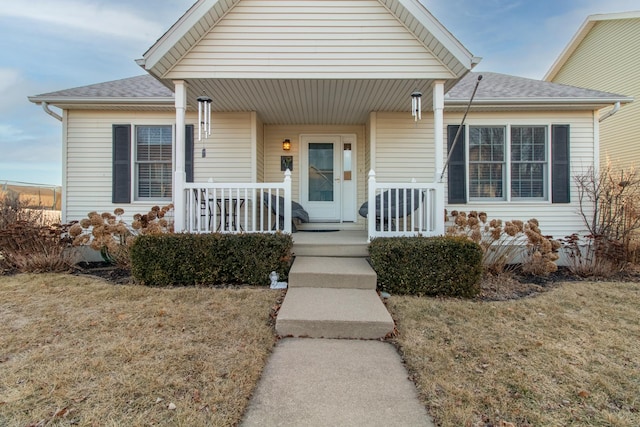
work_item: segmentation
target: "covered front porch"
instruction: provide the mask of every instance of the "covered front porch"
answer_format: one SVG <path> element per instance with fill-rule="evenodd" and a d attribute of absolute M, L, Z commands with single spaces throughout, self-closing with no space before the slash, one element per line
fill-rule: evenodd
<path fill-rule="evenodd" d="M 353 92 L 364 100 L 357 115 L 352 111 L 350 120 L 363 121 L 352 124 L 331 122 L 316 124 L 312 116 L 305 118 L 283 107 L 275 111 L 255 111 L 235 113 L 216 109 L 226 110 L 229 99 L 211 101 L 212 133 L 207 134 L 204 112 L 196 116 L 197 102 L 193 85 L 212 87 L 221 82 L 175 80 L 176 129 L 185 129 L 188 124 L 203 128 L 193 131 L 192 159 L 184 159 L 186 135 L 176 131 L 174 152 L 173 203 L 176 208 L 175 227 L 177 231 L 204 232 L 290 232 L 295 230 L 295 221 L 339 229 L 366 229 L 370 237 L 384 235 L 434 235 L 444 233 L 444 186 L 439 181 L 444 161 L 443 109 L 446 80 L 423 80 L 418 84 L 431 98 L 431 109 L 423 99 L 421 109 L 411 111 L 412 94 L 381 82 L 380 90 L 389 103 L 377 105 L 384 111 L 372 111 L 380 94 L 372 98 Z M 305 102 L 300 110 L 313 112 L 318 106 L 318 97 L 326 98 L 324 110 L 341 109 L 340 98 L 327 94 L 298 93 Z M 289 211 L 292 204 L 305 211 L 305 217 L 297 216 Z M 191 178 L 188 182 L 185 161 L 191 162 Z M 291 97 L 289 93 L 271 93 L 267 96 Z M 415 87 L 403 81 L 399 88 Z M 265 115 L 276 123 L 264 123 Z M 256 83 L 248 80 L 246 87 Z"/>
<path fill-rule="evenodd" d="M 291 232 L 290 203 L 297 202 L 307 211 L 311 223 L 335 224 L 335 228 L 367 229 L 368 238 L 379 235 L 440 234 L 444 232 L 444 186 L 438 182 L 444 166 L 444 94 L 478 62 L 418 1 L 390 0 L 279 2 L 199 1 L 170 30 L 147 51 L 137 63 L 175 93 L 176 130 L 174 156 L 173 196 L 176 231 L 209 232 Z M 186 151 L 203 154 L 190 159 L 194 179 L 187 179 L 185 157 L 185 125 L 195 124 L 200 129 L 207 120 L 198 114 L 198 98 L 210 99 L 212 133 L 198 131 L 197 148 Z"/>

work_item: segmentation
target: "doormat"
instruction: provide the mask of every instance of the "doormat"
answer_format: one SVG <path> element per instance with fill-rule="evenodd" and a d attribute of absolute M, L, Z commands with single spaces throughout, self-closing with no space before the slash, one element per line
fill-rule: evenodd
<path fill-rule="evenodd" d="M 307 229 L 301 230 L 303 229 L 298 229 L 298 232 L 317 232 L 321 233 L 326 232 L 337 232 L 341 230 L 335 229 Z"/>

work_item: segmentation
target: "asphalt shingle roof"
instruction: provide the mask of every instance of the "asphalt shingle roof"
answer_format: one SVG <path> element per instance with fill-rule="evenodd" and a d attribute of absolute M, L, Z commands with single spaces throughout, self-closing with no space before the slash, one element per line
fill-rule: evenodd
<path fill-rule="evenodd" d="M 475 96 L 475 100 L 489 100 L 530 99 L 555 99 L 559 100 L 568 99 L 601 99 L 624 98 L 624 96 L 600 91 L 553 83 L 521 77 L 490 72 L 470 72 L 457 83 L 447 94 L 447 99 L 454 100 L 468 100 L 471 96 L 479 75 L 483 76 Z"/>
<path fill-rule="evenodd" d="M 446 95 L 445 102 L 450 101 L 462 100 L 467 101 L 470 97 L 480 74 L 483 76 L 474 100 L 499 100 L 505 102 L 511 100 L 540 99 L 561 101 L 566 100 L 599 100 L 624 99 L 625 97 L 621 95 L 520 77 L 490 72 L 470 72 L 455 85 Z M 135 77 L 68 89 L 39 95 L 33 98 L 59 98 L 90 99 L 103 98 L 107 100 L 111 98 L 173 98 L 173 92 L 163 85 L 151 75 L 142 75 Z"/>
<path fill-rule="evenodd" d="M 65 97 L 74 98 L 153 98 L 162 97 L 173 98 L 173 92 L 163 85 L 157 80 L 150 75 L 139 76 L 112 81 L 91 85 L 78 87 L 49 93 L 38 95 L 36 97 L 49 98 Z"/>

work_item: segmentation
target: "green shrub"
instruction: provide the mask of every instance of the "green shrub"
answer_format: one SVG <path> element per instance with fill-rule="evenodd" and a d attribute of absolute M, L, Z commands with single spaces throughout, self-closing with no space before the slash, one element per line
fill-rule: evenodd
<path fill-rule="evenodd" d="M 378 285 L 382 290 L 395 294 L 466 297 L 475 297 L 480 291 L 480 279 L 482 272 L 482 250 L 478 244 L 463 237 L 398 237 L 396 238 L 377 238 L 371 242 L 369 249 L 372 265 L 378 276 Z"/>
<path fill-rule="evenodd" d="M 278 272 L 281 278 L 286 278 L 290 266 L 292 239 L 290 235 L 280 233 L 272 234 L 177 234 L 143 235 L 136 238 L 130 250 L 132 275 L 138 281 L 149 286 L 246 284 L 253 285 L 269 285 L 269 272 L 274 271 Z"/>

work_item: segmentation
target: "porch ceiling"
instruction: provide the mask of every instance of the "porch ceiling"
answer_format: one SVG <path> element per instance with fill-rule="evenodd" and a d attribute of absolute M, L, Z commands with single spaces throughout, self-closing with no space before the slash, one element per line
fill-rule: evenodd
<path fill-rule="evenodd" d="M 284 125 L 295 124 L 330 124 L 337 125 L 362 124 L 366 122 L 371 111 L 411 112 L 411 93 L 419 89 L 423 94 L 423 111 L 432 110 L 432 82 L 428 80 L 421 81 L 409 80 L 326 80 L 304 79 L 293 80 L 265 79 L 246 80 L 240 79 L 199 79 L 188 81 L 188 105 L 197 108 L 196 97 L 205 94 L 213 99 L 212 110 L 220 112 L 231 111 L 256 111 L 264 123 Z M 445 90 L 454 83 L 449 82 Z"/>

